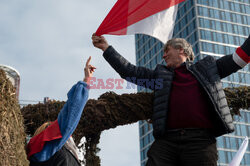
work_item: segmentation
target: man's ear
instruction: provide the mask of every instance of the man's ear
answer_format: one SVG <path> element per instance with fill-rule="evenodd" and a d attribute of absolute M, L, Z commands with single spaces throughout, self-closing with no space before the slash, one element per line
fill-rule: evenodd
<path fill-rule="evenodd" d="M 185 52 L 184 53 L 184 49 L 183 48 L 179 48 L 178 50 L 180 55 L 184 55 L 185 58 L 189 59 Z"/>
<path fill-rule="evenodd" d="M 178 52 L 184 54 L 184 49 L 182 48 L 177 49 L 180 51 Z"/>

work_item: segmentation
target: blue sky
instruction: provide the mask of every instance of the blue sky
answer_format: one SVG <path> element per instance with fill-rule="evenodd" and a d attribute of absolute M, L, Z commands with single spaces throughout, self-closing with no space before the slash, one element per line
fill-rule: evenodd
<path fill-rule="evenodd" d="M 116 1 L 114 0 L 74 0 L 70 1 L 62 0 L 12 0 L 10 1 L 0 1 L 0 64 L 8 65 L 18 70 L 21 76 L 20 100 L 31 100 L 42 101 L 44 97 L 48 96 L 52 99 L 61 100 L 66 100 L 66 95 L 71 86 L 79 80 L 83 80 L 83 69 L 87 58 L 92 55 L 92 60 L 91 64 L 98 68 L 94 74 L 96 78 L 105 80 L 109 78 L 120 79 L 119 75 L 115 73 L 102 56 L 102 51 L 94 48 L 91 41 L 91 37 Z M 100 153 L 102 166 L 139 166 L 139 148 L 138 123 L 132 125 L 124 126 L 118 128 L 103 132 L 100 145 L 101 151 Z M 121 54 L 131 62 L 135 64 L 135 55 L 134 36 L 105 36 L 110 44 L 116 48 Z M 106 89 L 92 89 L 90 92 L 90 98 L 96 98 L 101 94 L 107 91 Z M 126 93 L 135 93 L 136 89 L 127 90 L 124 82 L 123 89 L 119 90 L 112 90 L 119 94 Z"/>

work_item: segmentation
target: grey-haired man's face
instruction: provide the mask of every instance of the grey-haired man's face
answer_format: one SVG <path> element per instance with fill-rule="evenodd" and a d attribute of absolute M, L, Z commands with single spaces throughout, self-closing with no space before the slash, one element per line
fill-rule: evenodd
<path fill-rule="evenodd" d="M 182 49 L 176 49 L 171 46 L 168 46 L 164 53 L 163 58 L 167 64 L 167 67 L 175 68 L 179 66 L 186 60 L 184 54 L 184 50 Z"/>

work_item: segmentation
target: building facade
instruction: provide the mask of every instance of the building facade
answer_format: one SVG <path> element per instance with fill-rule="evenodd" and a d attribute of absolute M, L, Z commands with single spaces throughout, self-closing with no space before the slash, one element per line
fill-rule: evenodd
<path fill-rule="evenodd" d="M 250 0 L 214 0 L 210 1 L 206 0 L 187 0 L 179 4 L 173 37 L 176 38 L 180 37 L 185 39 L 192 44 L 195 55 L 195 61 L 199 60 L 208 55 L 214 56 L 216 58 L 235 52 L 235 49 L 243 43 L 250 33 Z M 218 165 L 223 166 L 228 164 L 236 153 L 244 138 L 246 136 L 250 137 L 250 110 L 241 110 L 242 117 L 235 117 L 235 127 L 236 129 L 234 133 L 225 135 L 217 138 L 217 144 L 219 156 Z M 147 35 L 137 34 L 135 35 L 136 53 L 136 65 L 154 69 L 157 64 L 163 64 L 165 63 L 162 58 L 163 54 L 163 43 Z M 154 140 L 152 133 L 152 125 L 147 123 L 146 121 L 139 121 L 141 166 L 145 166 L 147 159 L 147 152 Z M 250 65 L 247 65 L 245 68 L 229 76 L 222 80 L 224 87 L 250 86 Z M 250 144 L 240 165 L 250 165 Z M 150 90 L 138 87 L 138 91 L 150 91 Z"/>

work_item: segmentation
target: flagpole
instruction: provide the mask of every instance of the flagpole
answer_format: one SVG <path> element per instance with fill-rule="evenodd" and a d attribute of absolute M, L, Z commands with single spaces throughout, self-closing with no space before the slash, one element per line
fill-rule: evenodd
<path fill-rule="evenodd" d="M 239 166 L 242 159 L 244 155 L 248 145 L 248 137 L 246 136 L 239 149 L 233 159 L 229 164 L 229 166 Z"/>

